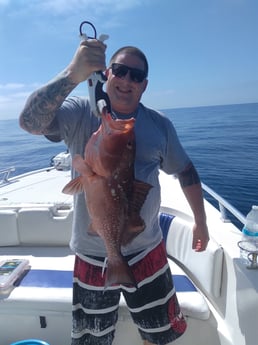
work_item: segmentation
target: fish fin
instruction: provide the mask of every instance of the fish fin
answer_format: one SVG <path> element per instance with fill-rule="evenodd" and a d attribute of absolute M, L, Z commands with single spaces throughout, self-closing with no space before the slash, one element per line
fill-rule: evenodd
<path fill-rule="evenodd" d="M 124 247 L 126 245 L 129 243 L 144 230 L 146 225 L 145 224 L 144 220 L 139 216 L 141 215 L 135 215 L 133 219 L 132 216 L 129 221 L 129 223 L 126 229 L 123 234 L 122 238 L 121 243 Z"/>
<path fill-rule="evenodd" d="M 72 180 L 64 187 L 62 191 L 63 193 L 72 195 L 75 194 L 80 193 L 84 191 L 83 188 L 82 177 L 80 176 Z"/>
<path fill-rule="evenodd" d="M 133 182 L 133 186 L 132 197 L 130 201 L 131 212 L 135 212 L 137 211 L 139 213 L 146 199 L 149 192 L 149 191 L 153 186 L 149 184 L 138 180 L 134 180 Z"/>
<path fill-rule="evenodd" d="M 121 258 L 117 258 L 114 260 L 108 260 L 107 268 L 106 273 L 105 288 L 115 284 L 115 285 L 120 284 L 127 286 L 130 286 L 137 287 L 137 284 L 131 269 L 126 260 L 121 256 Z"/>
<path fill-rule="evenodd" d="M 133 239 L 145 229 L 145 221 L 141 218 L 140 213 L 141 209 L 152 186 L 149 184 L 138 180 L 134 180 L 133 184 L 133 188 L 132 197 L 130 201 L 129 219 L 127 228 L 123 235 L 122 241 L 122 245 L 125 245 L 132 241 Z"/>
<path fill-rule="evenodd" d="M 97 232 L 94 228 L 93 224 L 91 222 L 90 224 L 87 231 L 89 235 L 94 236 L 99 236 Z"/>
<path fill-rule="evenodd" d="M 91 169 L 87 163 L 85 161 L 80 155 L 77 154 L 73 157 L 72 164 L 74 168 L 74 169 L 80 173 L 80 175 L 89 175 L 91 173 Z"/>

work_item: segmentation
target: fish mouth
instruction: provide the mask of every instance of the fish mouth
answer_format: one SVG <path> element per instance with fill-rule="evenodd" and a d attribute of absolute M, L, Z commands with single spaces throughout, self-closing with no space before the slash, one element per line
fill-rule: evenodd
<path fill-rule="evenodd" d="M 113 117 L 108 113 L 105 117 L 103 123 L 103 127 L 104 125 L 107 131 L 108 131 L 111 129 L 115 131 L 120 131 L 120 134 L 124 134 L 128 132 L 132 131 L 135 123 L 135 119 L 132 117 L 129 119 L 113 119 Z M 134 134 L 131 135 L 134 136 Z"/>

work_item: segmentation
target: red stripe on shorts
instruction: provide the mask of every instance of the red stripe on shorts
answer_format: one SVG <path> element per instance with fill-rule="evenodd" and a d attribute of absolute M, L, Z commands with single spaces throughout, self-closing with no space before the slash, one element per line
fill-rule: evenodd
<path fill-rule="evenodd" d="M 131 266 L 132 271 L 136 281 L 138 283 L 147 278 L 150 277 L 155 273 L 162 269 L 167 263 L 167 256 L 165 246 L 163 240 L 161 243 L 150 252 L 142 259 L 136 263 Z"/>
<path fill-rule="evenodd" d="M 143 258 L 131 266 L 132 271 L 136 281 L 138 283 L 147 278 L 152 276 L 156 272 L 162 269 L 167 263 L 166 251 L 165 246 L 163 241 L 159 245 L 150 252 Z M 76 256 L 75 261 L 74 273 L 74 277 L 83 283 L 93 286 L 98 287 L 103 287 L 105 284 L 106 270 L 103 272 L 103 267 L 93 265 L 87 262 L 82 260 L 80 257 Z"/>
<path fill-rule="evenodd" d="M 74 278 L 76 278 L 83 283 L 93 286 L 99 287 L 103 287 L 105 284 L 105 274 L 102 275 L 102 267 L 93 265 L 89 263 L 84 261 L 76 255 L 75 261 L 74 274 Z"/>

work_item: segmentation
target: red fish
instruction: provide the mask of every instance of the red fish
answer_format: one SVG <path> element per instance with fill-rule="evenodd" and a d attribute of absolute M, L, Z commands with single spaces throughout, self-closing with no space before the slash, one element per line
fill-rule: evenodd
<path fill-rule="evenodd" d="M 91 220 L 90 233 L 99 235 L 103 240 L 106 248 L 108 261 L 106 276 L 105 287 L 115 284 L 133 285 L 136 286 L 135 280 L 127 262 L 121 253 L 121 245 L 126 245 L 135 237 L 144 230 L 145 224 L 143 220 L 140 216 L 140 212 L 149 191 L 152 186 L 146 183 L 134 179 L 135 142 L 134 127 L 135 119 L 133 118 L 126 120 L 113 119 L 109 113 L 102 113 L 102 123 L 97 131 L 93 133 L 85 147 L 84 160 L 80 155 L 76 155 L 73 160 L 73 166 L 81 175 L 73 180 L 64 187 L 63 192 L 69 194 L 73 194 L 84 191 L 88 210 Z"/>

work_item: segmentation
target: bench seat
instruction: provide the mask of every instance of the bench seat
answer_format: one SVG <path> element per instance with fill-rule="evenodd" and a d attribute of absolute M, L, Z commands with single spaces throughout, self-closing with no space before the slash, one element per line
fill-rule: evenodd
<path fill-rule="evenodd" d="M 15 284 L 15 288 L 7 295 L 0 296 L 1 306 L 1 314 L 6 313 L 18 312 L 27 314 L 31 313 L 35 313 L 39 315 L 46 315 L 49 311 L 66 312 L 71 312 L 72 296 L 72 284 L 73 274 L 72 270 L 73 266 L 74 257 L 72 254 L 64 257 L 51 257 L 15 256 L 19 258 L 25 258 L 29 260 L 31 267 L 21 279 Z M 179 302 L 183 311 L 184 315 L 203 320 L 209 318 L 209 309 L 204 298 L 184 272 L 174 261 L 168 260 L 173 274 L 173 278 Z M 130 316 L 125 301 L 121 297 L 120 306 L 123 309 L 120 314 L 129 318 Z M 50 252 L 48 248 L 49 256 L 56 250 L 52 247 Z M 62 249 L 59 247 L 59 254 Z"/>
<path fill-rule="evenodd" d="M 22 246 L 10 246 L 9 242 L 0 247 L 0 253 L 1 259 L 23 258 L 29 260 L 31 266 L 29 272 L 16 285 L 13 289 L 6 294 L 0 294 L 0 334 L 6 334 L 6 338 L 10 343 L 15 340 L 11 331 L 6 333 L 6 329 L 10 331 L 15 323 L 16 333 L 20 338 L 37 337 L 55 333 L 57 329 L 63 329 L 59 340 L 61 345 L 66 345 L 70 336 L 72 317 L 72 274 L 74 262 L 74 256 L 67 244 L 63 246 L 59 240 L 56 244 L 54 241 L 47 246 L 40 243 L 39 247 L 33 246 L 24 242 Z M 197 253 L 191 250 L 191 224 L 177 217 L 165 214 L 160 216 L 160 220 L 176 291 L 181 309 L 187 320 L 189 329 L 194 326 L 200 329 L 207 329 L 210 333 L 210 328 L 203 325 L 213 319 L 204 295 L 198 289 L 202 289 L 205 294 L 219 295 L 221 282 L 222 262 L 223 250 L 217 243 L 211 240 L 207 249 L 204 253 Z M 122 296 L 120 301 L 118 325 L 118 333 L 121 334 L 123 327 L 133 327 L 130 314 Z M 42 238 L 43 243 L 46 240 Z"/>

